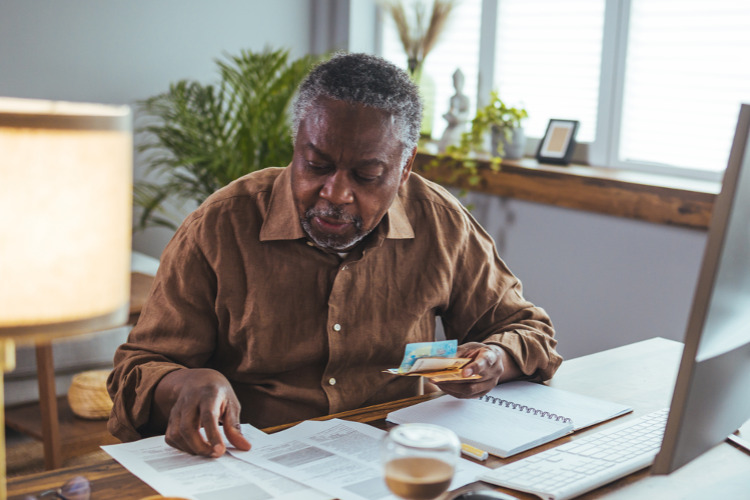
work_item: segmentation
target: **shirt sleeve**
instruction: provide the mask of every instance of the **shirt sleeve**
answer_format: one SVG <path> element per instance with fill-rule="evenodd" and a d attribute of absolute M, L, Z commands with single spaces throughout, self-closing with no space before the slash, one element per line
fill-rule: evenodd
<path fill-rule="evenodd" d="M 525 376 L 532 380 L 549 380 L 563 361 L 555 348 L 557 343 L 552 323 L 546 312 L 524 298 L 521 284 L 498 255 L 493 240 L 469 214 L 465 213 L 465 228 L 456 252 L 450 302 L 442 317 L 447 338 L 456 338 L 460 343 L 471 342 L 481 342 L 499 345 L 514 359 Z"/>
<path fill-rule="evenodd" d="M 125 442 L 142 438 L 148 427 L 154 391 L 162 377 L 175 370 L 205 366 L 215 348 L 217 325 L 214 307 L 216 284 L 215 275 L 192 238 L 189 228 L 183 226 L 175 235 L 163 253 L 151 291 L 136 325 L 130 333 L 126 343 L 120 346 L 115 353 L 113 370 L 108 380 L 108 391 L 114 403 L 107 429 L 115 436 Z"/>

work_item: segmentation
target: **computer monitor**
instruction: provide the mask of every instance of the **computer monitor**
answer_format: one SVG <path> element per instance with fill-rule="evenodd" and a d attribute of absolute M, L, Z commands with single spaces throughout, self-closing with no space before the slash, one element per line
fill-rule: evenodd
<path fill-rule="evenodd" d="M 750 105 L 743 103 L 720 193 L 715 201 L 704 255 L 685 336 L 683 352 L 662 445 L 651 470 L 652 474 L 668 474 L 724 440 L 750 418 L 750 112 Z"/>

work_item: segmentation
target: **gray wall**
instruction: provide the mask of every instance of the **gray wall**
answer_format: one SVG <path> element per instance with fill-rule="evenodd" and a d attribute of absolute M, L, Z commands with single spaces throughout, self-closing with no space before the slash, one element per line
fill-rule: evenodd
<path fill-rule="evenodd" d="M 295 58 L 309 52 L 311 36 L 311 2 L 303 0 L 36 0 L 1 0 L 0 5 L 0 95 L 7 96 L 125 104 L 131 104 L 166 90 L 170 82 L 186 78 L 209 82 L 217 78 L 214 60 L 226 53 L 237 54 L 240 49 L 262 50 L 267 44 L 275 48 L 286 47 Z M 134 249 L 157 257 L 172 234 L 158 229 L 134 234 Z M 138 179 L 143 174 L 137 161 L 135 175 Z"/>
<path fill-rule="evenodd" d="M 323 4 L 301 0 L 127 0 L 3 0 L 0 4 L 0 95 L 129 104 L 167 89 L 168 83 L 184 77 L 208 81 L 215 77 L 213 60 L 225 52 L 236 53 L 240 48 L 261 49 L 265 45 L 290 48 L 294 56 L 308 52 L 314 42 L 311 27 L 312 8 Z M 560 351 L 568 358 L 658 335 L 681 340 L 705 241 L 705 232 L 675 228 L 518 201 L 503 203 L 497 198 L 477 195 L 475 214 L 499 243 L 502 256 L 524 283 L 527 297 L 549 310 L 559 332 Z M 134 248 L 157 257 L 171 234 L 151 231 L 135 235 Z"/>
<path fill-rule="evenodd" d="M 525 296 L 548 311 L 555 325 L 559 342 L 559 351 L 566 357 L 574 357 L 657 336 L 682 341 L 706 239 L 706 231 L 678 228 L 621 218 L 478 194 L 471 194 L 466 201 L 474 204 L 473 214 L 495 239 L 501 256 L 523 283 Z"/>
<path fill-rule="evenodd" d="M 260 1 L 256 0 L 4 0 L 0 5 L 0 89 L 5 95 L 115 103 L 131 103 L 164 90 L 170 81 L 183 78 L 210 79 L 215 74 L 213 60 L 225 52 L 235 53 L 240 48 L 262 49 L 265 44 L 288 47 L 297 55 L 307 53 L 310 39 L 309 2 L 297 0 Z"/>

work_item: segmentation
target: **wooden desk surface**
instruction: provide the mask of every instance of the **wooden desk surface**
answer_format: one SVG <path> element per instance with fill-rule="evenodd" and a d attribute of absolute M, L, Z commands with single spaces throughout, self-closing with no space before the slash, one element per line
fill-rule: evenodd
<path fill-rule="evenodd" d="M 580 393 L 624 403 L 634 408 L 633 413 L 593 427 L 598 430 L 669 405 L 682 345 L 672 341 L 656 338 L 564 362 L 550 385 Z M 650 476 L 646 469 L 581 496 L 586 499 L 609 498 L 663 499 L 678 498 L 746 498 L 750 488 L 750 455 L 730 444 L 723 443 L 669 476 Z M 46 489 L 57 487 L 74 475 L 83 475 L 92 482 L 92 499 L 103 500 L 130 498 L 136 499 L 154 494 L 155 491 L 102 452 L 101 462 L 94 465 L 68 468 L 11 479 L 8 483 L 9 499 L 20 499 L 26 494 L 36 494 Z M 325 418 L 339 417 L 373 424 L 383 429 L 386 425 L 383 420 L 388 412 L 433 397 L 428 395 L 352 411 Z M 592 430 L 585 430 L 546 445 L 508 459 L 490 458 L 485 464 L 493 468 L 580 437 Z M 537 498 L 519 492 L 497 488 L 522 499 Z M 279 430 L 287 426 L 281 426 L 267 431 Z"/>

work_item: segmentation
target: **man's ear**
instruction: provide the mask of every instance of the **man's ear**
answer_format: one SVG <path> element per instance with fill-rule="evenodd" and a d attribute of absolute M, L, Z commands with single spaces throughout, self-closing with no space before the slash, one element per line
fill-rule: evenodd
<path fill-rule="evenodd" d="M 404 185 L 408 179 L 410 174 L 412 170 L 413 164 L 416 157 L 417 151 L 417 147 L 415 147 L 410 157 L 403 168 L 401 176 L 402 175 L 400 183 L 400 187 Z"/>

